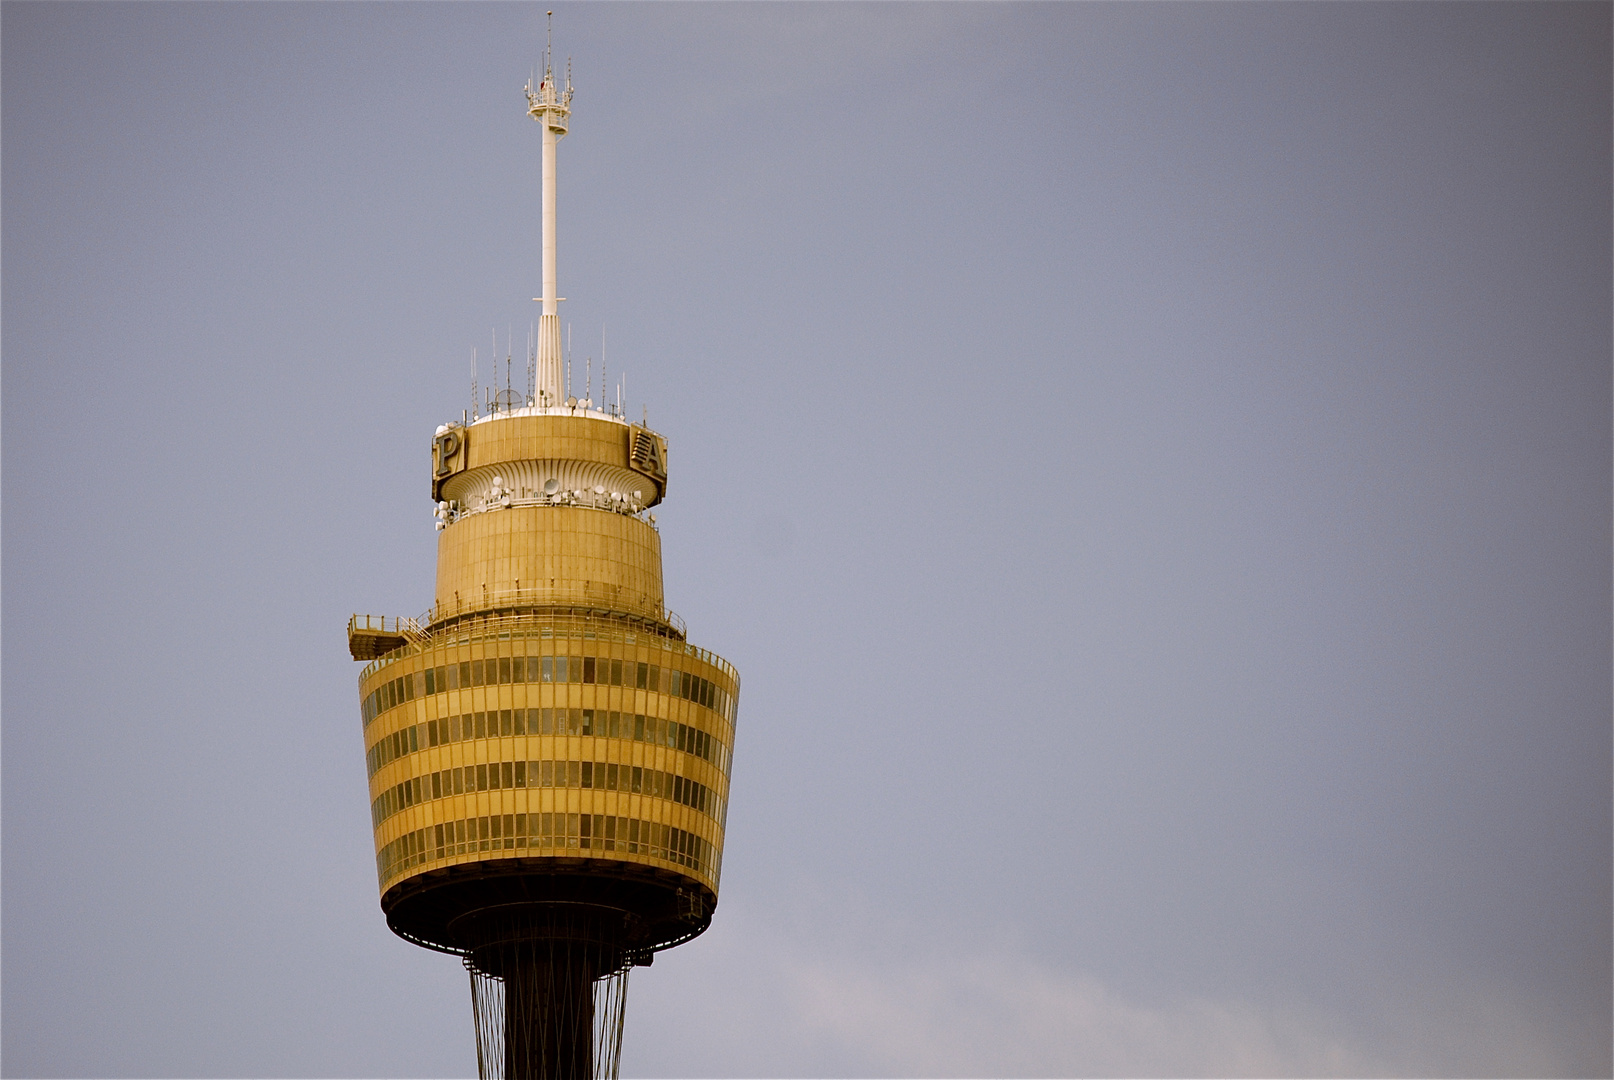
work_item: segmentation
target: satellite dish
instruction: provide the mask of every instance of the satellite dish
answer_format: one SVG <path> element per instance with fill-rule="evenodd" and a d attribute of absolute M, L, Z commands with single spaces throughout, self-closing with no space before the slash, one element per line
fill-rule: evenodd
<path fill-rule="evenodd" d="M 606 490 L 603 485 L 596 485 L 593 489 L 594 494 L 599 495 L 605 494 Z"/>
<path fill-rule="evenodd" d="M 497 489 L 502 487 L 504 482 L 502 476 L 495 475 L 492 479 L 493 486 Z"/>
<path fill-rule="evenodd" d="M 550 478 L 544 483 L 543 488 L 544 493 L 548 496 L 553 496 L 559 491 L 560 485 L 558 479 Z"/>

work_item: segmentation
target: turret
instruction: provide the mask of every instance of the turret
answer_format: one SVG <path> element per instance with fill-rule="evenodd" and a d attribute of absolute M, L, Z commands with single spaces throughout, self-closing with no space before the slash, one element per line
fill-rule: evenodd
<path fill-rule="evenodd" d="M 543 292 L 533 392 L 523 401 L 504 391 L 487 414 L 440 426 L 431 439 L 430 491 L 438 533 L 436 591 L 431 609 L 417 619 L 352 618 L 349 652 L 364 661 L 359 690 L 381 906 L 391 929 L 413 943 L 462 956 L 471 976 L 479 1067 L 482 1077 L 616 1076 L 628 970 L 705 931 L 717 902 L 740 679 L 729 663 L 687 641 L 684 624 L 665 607 L 660 540 L 652 510 L 667 494 L 667 440 L 609 408 L 564 397 L 555 275 L 555 145 L 570 119 L 571 88 L 557 89 L 547 48 L 542 81 L 527 86 L 528 111 L 543 131 Z"/>

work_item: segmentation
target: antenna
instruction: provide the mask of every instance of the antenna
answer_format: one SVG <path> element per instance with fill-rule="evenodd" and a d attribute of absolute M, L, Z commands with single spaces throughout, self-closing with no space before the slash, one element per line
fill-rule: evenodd
<path fill-rule="evenodd" d="M 542 132 L 541 184 L 542 224 L 541 245 L 542 295 L 533 299 L 543 305 L 536 333 L 535 395 L 547 400 L 569 395 L 570 386 L 563 388 L 563 371 L 565 360 L 562 353 L 558 304 L 563 298 L 558 296 L 556 261 L 556 143 L 568 132 L 571 95 L 570 86 L 563 93 L 556 87 L 553 66 L 552 11 L 547 13 L 543 77 L 535 88 L 530 80 L 526 90 L 527 114 L 540 124 Z"/>
<path fill-rule="evenodd" d="M 607 392 L 608 381 L 606 375 L 605 352 L 604 324 L 602 320 L 602 352 L 601 393 L 602 397 L 601 406 L 602 411 L 606 410 L 609 404 Z"/>
<path fill-rule="evenodd" d="M 591 356 L 586 359 L 585 401 L 592 402 L 592 358 Z"/>
<path fill-rule="evenodd" d="M 473 421 L 479 417 L 477 375 L 477 356 L 475 347 L 473 346 L 471 362 L 471 411 Z"/>

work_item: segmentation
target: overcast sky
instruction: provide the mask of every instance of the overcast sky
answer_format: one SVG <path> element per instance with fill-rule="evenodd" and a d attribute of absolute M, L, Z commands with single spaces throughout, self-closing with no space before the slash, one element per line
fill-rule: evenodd
<path fill-rule="evenodd" d="M 744 678 L 721 900 L 711 931 L 632 974 L 623 1069 L 627 1075 L 1607 1074 L 1611 1071 L 1610 10 L 1608 4 L 558 6 L 554 33 L 577 84 L 572 132 L 560 146 L 559 275 L 578 365 L 599 353 L 670 443 L 670 497 L 660 512 L 669 605 Z M 3 1071 L 10 1076 L 394 1076 L 475 1074 L 468 982 L 459 963 L 391 936 L 379 909 L 348 614 L 418 614 L 431 604 L 435 551 L 427 477 L 432 429 L 468 406 L 470 349 L 526 335 L 539 285 L 538 136 L 519 92 L 541 49 L 541 6 L 4 4 L 3 24 Z"/>

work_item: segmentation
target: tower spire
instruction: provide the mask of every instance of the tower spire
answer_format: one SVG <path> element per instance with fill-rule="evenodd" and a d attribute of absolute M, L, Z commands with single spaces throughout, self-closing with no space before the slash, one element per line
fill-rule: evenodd
<path fill-rule="evenodd" d="M 554 407 L 563 402 L 562 360 L 559 319 L 556 262 L 556 144 L 567 133 L 572 93 L 569 65 L 563 90 L 556 86 L 550 35 L 546 33 L 544 73 L 536 89 L 530 79 L 525 90 L 529 115 L 542 125 L 542 296 L 535 299 L 542 303 L 538 332 L 538 347 L 536 399 L 539 406 Z M 551 30 L 553 12 L 548 12 Z"/>

